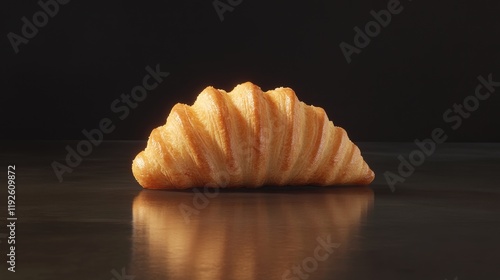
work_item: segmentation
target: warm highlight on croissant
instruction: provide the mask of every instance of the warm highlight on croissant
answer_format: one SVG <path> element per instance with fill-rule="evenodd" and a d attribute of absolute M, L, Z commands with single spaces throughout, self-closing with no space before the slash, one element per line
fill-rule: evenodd
<path fill-rule="evenodd" d="M 258 187 L 265 185 L 310 185 L 369 184 L 374 178 L 374 173 L 363 159 L 357 146 L 350 141 L 344 129 L 334 126 L 322 108 L 307 105 L 298 100 L 293 90 L 289 88 L 279 88 L 265 92 L 252 83 L 248 82 L 237 86 L 229 93 L 209 86 L 201 92 L 192 106 L 184 104 L 175 104 L 167 119 L 166 124 L 153 130 L 149 138 L 146 149 L 138 154 L 132 164 L 133 175 L 142 187 L 150 189 L 184 189 L 194 187 Z"/>

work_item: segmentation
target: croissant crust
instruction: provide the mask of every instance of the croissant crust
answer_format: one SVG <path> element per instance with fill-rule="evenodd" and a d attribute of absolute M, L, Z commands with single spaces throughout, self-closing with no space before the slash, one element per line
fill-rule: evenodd
<path fill-rule="evenodd" d="M 152 189 L 182 189 L 194 187 L 259 187 L 265 185 L 309 185 L 370 184 L 374 178 L 374 173 L 363 159 L 359 149 L 348 137 L 346 131 L 340 127 L 334 126 L 322 108 L 308 105 L 298 100 L 292 89 L 282 87 L 264 92 L 257 85 L 247 82 L 237 86 L 230 92 L 210 87 L 205 88 L 198 96 L 193 105 L 177 104 L 173 107 L 164 125 L 154 129 L 149 138 L 146 149 L 138 154 L 131 165 L 134 176 L 142 187 Z"/>

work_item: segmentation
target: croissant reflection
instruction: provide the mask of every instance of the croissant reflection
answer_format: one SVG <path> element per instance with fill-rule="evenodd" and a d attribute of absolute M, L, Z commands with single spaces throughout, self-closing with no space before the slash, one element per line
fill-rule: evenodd
<path fill-rule="evenodd" d="M 327 259 L 319 261 L 311 279 L 321 279 L 334 273 L 335 269 L 349 261 L 347 257 L 352 236 L 357 234 L 360 223 L 373 203 L 373 191 L 365 186 L 356 188 L 322 189 L 302 189 L 298 191 L 280 192 L 276 191 L 260 192 L 247 191 L 243 192 L 223 192 L 200 199 L 202 193 L 186 192 L 174 192 L 142 191 L 133 201 L 133 253 L 131 267 L 133 275 L 141 279 L 282 279 L 284 272 L 296 265 L 300 266 L 305 258 L 314 256 L 314 251 L 318 244 L 317 238 L 329 236 L 332 243 L 341 244 Z M 191 209 L 189 215 L 179 209 Z M 288 279 L 298 279 L 291 274 Z"/>

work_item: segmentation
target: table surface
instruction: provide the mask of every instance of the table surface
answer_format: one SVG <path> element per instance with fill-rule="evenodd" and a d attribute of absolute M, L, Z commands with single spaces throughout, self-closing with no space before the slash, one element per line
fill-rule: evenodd
<path fill-rule="evenodd" d="M 66 147 L 75 147 L 78 142 L 2 142 L 0 149 L 4 191 L 0 192 L 1 205 L 0 249 L 2 256 L 0 279 L 117 279 L 205 279 L 500 279 L 500 144 L 441 144 L 411 175 L 391 189 L 383 175 L 387 172 L 398 174 L 399 154 L 406 158 L 417 147 L 412 143 L 358 143 L 364 157 L 378 176 L 370 186 L 316 187 L 312 186 L 231 190 L 207 193 L 203 189 L 184 191 L 160 191 L 142 190 L 132 176 L 130 167 L 133 157 L 145 147 L 145 142 L 105 142 L 94 148 L 88 156 L 59 182 L 51 166 L 54 161 L 65 162 Z M 8 272 L 6 264 L 7 185 L 6 170 L 8 164 L 16 164 L 16 273 Z"/>

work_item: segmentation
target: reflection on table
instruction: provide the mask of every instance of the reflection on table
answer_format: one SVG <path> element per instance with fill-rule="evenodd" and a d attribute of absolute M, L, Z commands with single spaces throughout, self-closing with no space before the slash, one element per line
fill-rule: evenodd
<path fill-rule="evenodd" d="M 371 189 L 363 187 L 343 188 L 307 188 L 275 190 L 223 192 L 204 195 L 202 189 L 194 192 L 156 191 L 143 190 L 133 201 L 133 254 L 130 266 L 138 279 L 239 279 L 300 279 L 298 274 L 291 269 L 298 265 L 304 275 L 315 274 L 311 279 L 321 279 L 332 276 L 336 267 L 344 265 L 351 237 L 357 233 L 360 223 L 373 204 L 373 193 Z M 318 239 L 326 240 L 339 245 L 331 255 L 323 260 L 314 259 L 316 247 L 320 246 Z"/>

